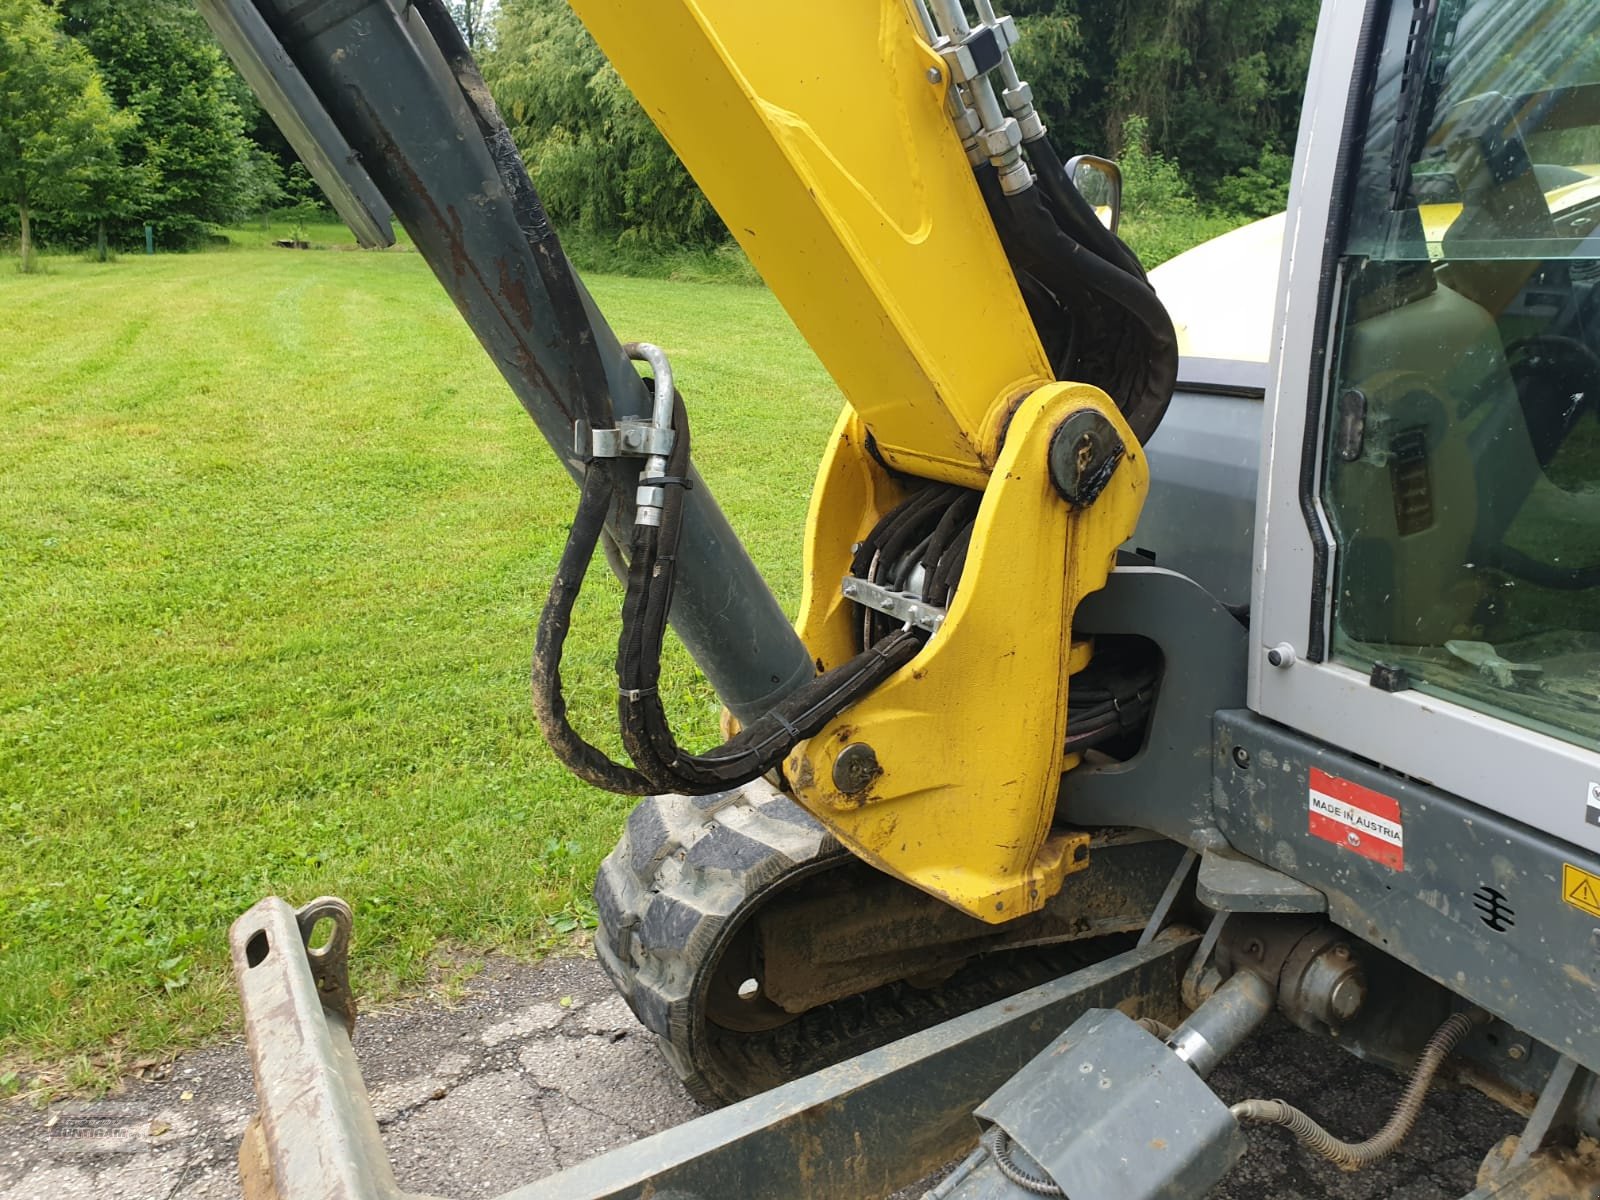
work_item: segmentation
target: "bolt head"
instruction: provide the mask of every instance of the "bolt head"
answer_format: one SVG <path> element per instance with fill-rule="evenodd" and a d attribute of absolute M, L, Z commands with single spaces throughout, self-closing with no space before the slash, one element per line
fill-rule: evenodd
<path fill-rule="evenodd" d="M 1235 765 L 1241 769 L 1247 769 L 1250 764 L 1250 756 L 1247 750 L 1242 746 L 1235 746 L 1232 752 L 1232 757 Z"/>
<path fill-rule="evenodd" d="M 1108 482 L 1125 452 L 1125 446 L 1110 423 L 1095 410 L 1085 409 L 1069 414 L 1053 431 L 1047 451 L 1047 463 L 1050 479 L 1058 494 L 1074 507 L 1086 507 L 1094 502 Z"/>
<path fill-rule="evenodd" d="M 1340 1020 L 1348 1020 L 1356 1015 L 1365 999 L 1365 986 L 1357 975 L 1351 973 L 1340 979 L 1333 989 L 1329 997 L 1329 1007 L 1332 1014 Z"/>
<path fill-rule="evenodd" d="M 851 795 L 865 791 L 882 771 L 872 747 L 864 743 L 853 743 L 844 747 L 835 759 L 832 774 L 834 784 L 841 792 Z"/>
<path fill-rule="evenodd" d="M 1526 1056 L 1527 1050 L 1525 1046 L 1515 1043 L 1507 1047 L 1507 1056 L 1515 1061 L 1519 1061 Z"/>
<path fill-rule="evenodd" d="M 936 67 L 929 67 L 926 73 L 926 78 L 930 84 L 937 85 L 943 82 L 943 75 L 940 69 Z"/>

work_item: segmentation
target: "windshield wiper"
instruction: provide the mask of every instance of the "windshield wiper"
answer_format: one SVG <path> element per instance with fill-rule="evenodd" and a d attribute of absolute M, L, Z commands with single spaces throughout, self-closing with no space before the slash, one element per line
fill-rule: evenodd
<path fill-rule="evenodd" d="M 1389 199 L 1391 211 L 1400 211 L 1409 206 L 1412 170 L 1433 127 L 1435 113 L 1455 47 L 1455 36 L 1465 5 L 1465 0 L 1413 0 L 1413 11 L 1399 87 L 1395 134 L 1390 163 Z"/>

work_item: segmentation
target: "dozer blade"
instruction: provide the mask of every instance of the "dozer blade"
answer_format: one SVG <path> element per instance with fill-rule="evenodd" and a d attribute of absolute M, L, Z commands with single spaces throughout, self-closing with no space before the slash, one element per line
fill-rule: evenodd
<path fill-rule="evenodd" d="M 683 1200 L 716 1200 L 734 1194 L 753 1200 L 868 1200 L 890 1194 L 960 1156 L 977 1141 L 972 1110 L 1085 1011 L 1133 1003 L 1157 1019 L 1177 1020 L 1182 1013 L 1181 978 L 1197 939 L 1176 931 L 1092 966 L 505 1194 L 508 1200 L 614 1200 L 671 1195 Z M 394 1178 L 352 1049 L 353 1001 L 343 981 L 351 928 L 348 906 L 328 897 L 296 911 L 281 899 L 269 896 L 233 924 L 230 941 L 261 1113 L 240 1150 L 247 1200 L 400 1200 L 406 1196 Z M 335 935 L 317 951 L 306 948 L 315 924 L 332 919 Z"/>

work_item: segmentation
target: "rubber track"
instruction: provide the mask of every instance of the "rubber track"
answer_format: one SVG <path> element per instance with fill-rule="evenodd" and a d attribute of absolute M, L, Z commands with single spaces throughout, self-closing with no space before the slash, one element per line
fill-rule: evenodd
<path fill-rule="evenodd" d="M 657 1036 L 666 1058 L 695 1100 L 712 1106 L 733 1102 L 1051 979 L 1108 953 L 1101 942 L 993 954 L 970 963 L 936 989 L 897 983 L 810 1010 L 778 1028 L 758 1033 L 734 1033 L 704 1020 L 700 993 L 727 938 L 764 900 L 805 874 L 850 862 L 849 854 L 808 813 L 761 779 L 733 791 L 703 797 L 655 796 L 644 799 L 630 815 L 622 840 L 602 864 L 594 889 L 600 917 L 595 940 L 599 961 L 641 1022 Z"/>

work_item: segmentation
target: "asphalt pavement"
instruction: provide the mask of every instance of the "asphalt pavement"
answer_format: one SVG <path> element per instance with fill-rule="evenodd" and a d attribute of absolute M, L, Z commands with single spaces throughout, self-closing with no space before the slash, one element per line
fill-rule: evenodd
<path fill-rule="evenodd" d="M 400 1184 L 405 1190 L 469 1200 L 490 1197 L 700 1114 L 592 960 L 567 958 L 530 965 L 492 958 L 456 1004 L 422 1001 L 362 1015 L 355 1044 Z M 243 1045 L 233 1043 L 196 1051 L 100 1100 L 62 1102 L 40 1111 L 15 1103 L 0 1111 L 0 1200 L 222 1200 L 239 1196 L 234 1155 L 254 1103 Z M 1280 1130 L 1252 1129 L 1249 1152 L 1222 1189 L 1217 1200 L 1446 1200 L 1470 1191 L 1482 1155 L 1521 1121 L 1474 1092 L 1436 1091 L 1401 1154 L 1375 1169 L 1350 1175 L 1308 1158 Z M 1366 1136 L 1380 1127 L 1402 1086 L 1399 1078 L 1284 1026 L 1270 1026 L 1216 1072 L 1210 1081 L 1228 1102 L 1252 1095 L 1281 1096 L 1321 1116 L 1346 1135 Z"/>

